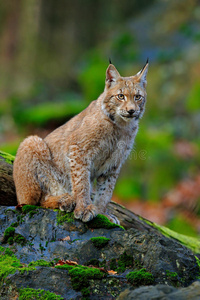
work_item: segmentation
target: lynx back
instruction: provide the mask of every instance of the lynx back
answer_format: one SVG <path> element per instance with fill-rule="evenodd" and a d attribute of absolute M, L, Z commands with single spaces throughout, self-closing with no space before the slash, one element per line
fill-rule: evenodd
<path fill-rule="evenodd" d="M 68 212 L 73 211 L 75 218 L 80 219 L 85 222 L 89 221 L 99 213 L 106 215 L 112 221 L 118 223 L 117 219 L 108 212 L 107 206 L 111 199 L 114 188 L 122 165 L 131 151 L 138 128 L 138 123 L 144 112 L 146 100 L 146 78 L 148 67 L 148 60 L 143 69 L 134 76 L 126 77 L 121 76 L 113 64 L 109 65 L 106 72 L 106 80 L 104 92 L 83 111 L 63 125 L 52 132 L 44 140 L 36 136 L 31 136 L 27 138 L 20 144 L 14 164 L 14 179 L 16 188 L 18 203 L 38 205 L 51 208 L 59 208 Z"/>

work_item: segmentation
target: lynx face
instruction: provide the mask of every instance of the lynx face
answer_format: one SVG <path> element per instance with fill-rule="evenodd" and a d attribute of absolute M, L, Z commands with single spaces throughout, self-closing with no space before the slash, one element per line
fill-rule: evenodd
<path fill-rule="evenodd" d="M 111 120 L 117 123 L 129 122 L 134 119 L 135 120 L 141 118 L 144 112 L 145 105 L 146 99 L 146 78 L 148 62 L 143 69 L 138 73 L 134 76 L 128 77 L 121 77 L 119 73 L 114 66 L 110 64 L 107 70 L 106 75 L 105 98 L 104 97 L 103 108 L 104 112 L 109 116 Z"/>

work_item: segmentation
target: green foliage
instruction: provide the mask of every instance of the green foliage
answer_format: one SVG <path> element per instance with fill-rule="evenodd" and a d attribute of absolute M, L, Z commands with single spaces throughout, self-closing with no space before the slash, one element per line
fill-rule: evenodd
<path fill-rule="evenodd" d="M 71 96 L 70 94 L 71 99 L 66 99 L 65 101 L 47 102 L 42 103 L 32 106 L 29 108 L 19 110 L 16 110 L 15 114 L 15 118 L 16 120 L 21 126 L 27 124 L 31 124 L 29 123 L 39 126 L 43 126 L 48 122 L 52 120 L 57 120 L 62 119 L 66 120 L 73 116 L 73 115 L 77 114 L 86 107 L 86 103 L 81 99 L 77 99 L 76 95 L 72 94 Z"/>
<path fill-rule="evenodd" d="M 132 284 L 136 286 L 145 285 L 149 285 L 153 283 L 154 282 L 154 278 L 152 274 L 149 272 L 147 272 L 145 268 L 143 268 L 141 269 L 136 271 L 130 272 L 130 273 L 126 275 L 127 280 Z"/>
<path fill-rule="evenodd" d="M 96 248 L 100 249 L 106 246 L 110 240 L 109 238 L 101 237 L 94 237 L 90 239 L 92 243 L 93 243 Z"/>
<path fill-rule="evenodd" d="M 200 242 L 198 238 L 196 238 L 184 235 L 176 232 L 164 226 L 159 225 L 153 222 L 147 220 L 141 217 L 139 217 L 143 220 L 148 224 L 156 228 L 163 234 L 168 237 L 173 238 L 177 240 L 182 244 L 186 246 L 186 247 L 190 249 L 195 253 L 200 253 Z"/>
<path fill-rule="evenodd" d="M 193 86 L 190 92 L 188 97 L 187 98 L 186 105 L 186 109 L 190 112 L 194 112 L 199 110 L 200 108 L 200 100 L 199 102 L 200 96 L 200 82 L 196 82 Z"/>
<path fill-rule="evenodd" d="M 127 27 L 126 30 L 124 30 L 118 33 L 118 34 L 113 40 L 111 47 L 112 56 L 114 56 L 116 61 L 119 62 L 119 61 L 123 61 L 123 63 L 128 63 L 136 61 L 137 58 L 138 60 L 139 54 L 136 45 L 136 41 L 134 36 L 133 35 L 131 31 L 130 33 Z"/>
<path fill-rule="evenodd" d="M 121 226 L 117 224 L 115 224 L 109 221 L 109 220 L 106 216 L 99 214 L 94 218 L 94 219 L 88 222 L 87 221 L 87 226 L 90 228 L 95 228 L 93 229 L 102 228 L 110 229 L 119 227 L 120 228 L 124 230 L 125 229 Z"/>
<path fill-rule="evenodd" d="M 0 150 L 0 161 L 5 160 L 5 162 L 10 163 L 8 164 L 13 164 L 15 157 L 12 155 L 8 153 L 4 152 Z M 4 159 L 1 158 L 2 156 L 3 158 Z"/>
<path fill-rule="evenodd" d="M 103 92 L 105 83 L 105 73 L 107 66 L 108 68 L 108 63 L 101 55 L 96 48 L 94 50 L 89 52 L 88 55 L 86 63 L 80 73 L 78 77 L 78 81 L 81 87 L 84 98 L 87 103 L 89 103 L 93 100 L 97 99 L 98 96 Z"/>
<path fill-rule="evenodd" d="M 40 289 L 26 288 L 20 288 L 19 291 L 19 300 L 64 300 L 64 298 L 51 292 Z"/>
<path fill-rule="evenodd" d="M 4 150 L 4 153 L 9 153 L 11 155 L 15 156 L 17 152 L 17 150 L 21 141 L 22 140 L 13 140 L 15 141 L 11 141 L 3 144 L 2 142 L 1 147 L 2 153 Z"/>
<path fill-rule="evenodd" d="M 190 224 L 182 215 L 176 215 L 166 226 L 170 229 L 182 234 L 195 237 L 197 238 L 198 237 L 198 233 L 197 232 Z"/>

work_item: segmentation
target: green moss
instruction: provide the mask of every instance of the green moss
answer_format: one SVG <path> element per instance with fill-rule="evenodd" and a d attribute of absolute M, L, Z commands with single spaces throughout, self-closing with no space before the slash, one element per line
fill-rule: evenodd
<path fill-rule="evenodd" d="M 95 268 L 91 268 L 84 266 L 77 266 L 69 270 L 69 276 L 70 274 L 73 289 L 74 289 L 78 291 L 83 289 L 89 287 L 89 280 L 92 279 L 101 279 L 106 276 L 106 273 L 104 273 L 99 269 Z"/>
<path fill-rule="evenodd" d="M 106 216 L 99 214 L 94 218 L 94 219 L 88 222 L 87 221 L 87 226 L 90 228 L 103 228 L 110 229 L 115 228 L 119 227 L 117 228 L 122 228 L 124 231 L 124 227 L 121 226 L 117 224 L 112 223 Z"/>
<path fill-rule="evenodd" d="M 5 243 L 9 243 L 7 244 L 12 245 L 15 241 L 18 244 L 22 245 L 22 246 L 26 244 L 26 239 L 20 234 L 16 234 L 15 232 L 15 228 L 10 226 L 11 227 L 9 227 L 5 230 L 4 235 L 3 242 Z"/>
<path fill-rule="evenodd" d="M 28 267 L 33 266 L 41 266 L 50 267 L 54 265 L 54 263 L 52 262 L 48 262 L 44 260 L 40 259 L 42 260 L 33 261 L 29 263 Z"/>
<path fill-rule="evenodd" d="M 9 237 L 7 240 L 7 242 L 10 246 L 11 245 L 14 243 L 14 238 L 13 237 Z"/>
<path fill-rule="evenodd" d="M 107 263 L 106 259 L 103 260 L 99 262 L 99 267 L 106 269 L 107 269 Z"/>
<path fill-rule="evenodd" d="M 59 295 L 57 295 L 54 293 L 40 289 L 25 288 L 21 288 L 20 290 L 19 288 L 19 300 L 54 300 L 63 300 L 64 298 Z"/>
<path fill-rule="evenodd" d="M 123 272 L 128 268 L 134 267 L 133 266 L 133 257 L 126 254 L 126 252 L 124 252 L 119 258 L 118 262 L 118 266 L 117 271 L 119 272 Z"/>
<path fill-rule="evenodd" d="M 126 275 L 127 280 L 132 284 L 137 286 L 144 285 L 149 285 L 153 283 L 154 282 L 154 278 L 152 274 L 148 272 L 147 272 L 145 268 L 143 268 L 137 271 L 130 272 L 130 273 Z"/>
<path fill-rule="evenodd" d="M 73 212 L 69 213 L 64 212 L 59 210 L 57 214 L 57 224 L 60 224 L 61 225 L 65 223 L 65 222 L 70 223 L 72 223 L 75 219 L 74 220 L 74 216 Z"/>
<path fill-rule="evenodd" d="M 196 256 L 195 255 L 196 262 L 199 268 L 199 276 L 196 278 L 200 280 L 200 259 Z"/>
<path fill-rule="evenodd" d="M 24 216 L 22 215 L 18 215 L 17 218 L 18 224 L 22 224 L 25 220 L 24 221 Z"/>
<path fill-rule="evenodd" d="M 0 161 L 4 161 L 8 163 L 9 164 L 13 164 L 15 157 L 10 154 L 7 153 L 0 150 Z M 2 157 L 4 158 L 1 158 Z"/>
<path fill-rule="evenodd" d="M 89 260 L 86 264 L 87 266 L 91 265 L 94 266 L 99 267 L 100 263 L 98 259 L 93 259 Z"/>
<path fill-rule="evenodd" d="M 55 268 L 61 269 L 68 270 L 68 271 L 74 268 L 74 266 L 66 264 L 62 265 L 56 265 Z"/>
<path fill-rule="evenodd" d="M 0 252 L 2 252 L 6 249 L 4 247 L 0 246 Z"/>
<path fill-rule="evenodd" d="M 88 297 L 90 295 L 90 291 L 89 288 L 83 288 L 81 291 L 83 297 Z M 82 299 L 83 299 L 83 298 L 82 297 Z"/>
<path fill-rule="evenodd" d="M 25 214 L 29 214 L 30 219 L 34 214 L 36 214 L 38 211 L 39 207 L 34 205 L 25 205 L 23 206 L 22 207 L 22 213 Z"/>
<path fill-rule="evenodd" d="M 45 247 L 43 247 L 41 243 L 39 245 L 40 251 L 45 251 Z"/>
<path fill-rule="evenodd" d="M 100 249 L 106 246 L 110 240 L 109 238 L 101 237 L 94 237 L 89 240 L 93 243 L 96 248 Z"/>
<path fill-rule="evenodd" d="M 14 238 L 14 242 L 16 242 L 16 243 L 21 245 L 24 246 L 25 245 L 27 241 L 26 241 L 25 237 L 20 234 L 16 234 Z"/>
<path fill-rule="evenodd" d="M 73 266 L 65 264 L 60 266 L 55 266 L 56 268 L 63 269 L 67 270 L 69 275 L 70 276 L 73 289 L 77 291 L 81 291 L 83 296 L 88 296 L 89 292 L 89 288 L 88 290 L 89 284 L 90 286 L 89 280 L 94 279 L 101 279 L 107 276 L 107 274 L 102 272 L 101 270 L 97 268 L 94 268 L 78 265 Z"/>
<path fill-rule="evenodd" d="M 117 262 L 115 258 L 113 258 L 112 260 L 111 258 L 110 265 L 110 269 L 116 271 L 117 269 Z"/>
<path fill-rule="evenodd" d="M 166 271 L 166 276 L 171 279 L 176 280 L 178 280 L 178 274 L 175 272 L 171 272 L 167 270 Z"/>
<path fill-rule="evenodd" d="M 200 270 L 200 260 L 196 255 L 195 257 L 196 261 L 199 268 Z"/>
<path fill-rule="evenodd" d="M 10 238 L 14 239 L 13 238 L 15 233 L 15 228 L 13 227 L 9 227 L 5 230 L 4 235 L 3 241 L 5 242 L 5 243 L 9 241 L 7 240 L 12 240 Z"/>
<path fill-rule="evenodd" d="M 168 237 L 173 238 L 176 240 L 177 240 L 182 244 L 186 246 L 186 247 L 190 249 L 195 253 L 200 253 L 200 243 L 199 239 L 178 233 L 164 226 L 159 225 L 155 223 L 140 217 L 141 221 L 142 220 L 151 226 L 157 229 L 164 235 Z"/>
<path fill-rule="evenodd" d="M 8 252 L 6 248 L 5 247 L 3 251 L 1 248 L 0 261 L 0 281 L 1 281 L 10 274 L 12 274 L 16 272 L 19 268 L 22 268 L 22 266 L 19 259 L 8 249 Z"/>
<path fill-rule="evenodd" d="M 11 227 L 18 227 L 19 223 L 17 222 L 13 223 L 12 222 Z"/>

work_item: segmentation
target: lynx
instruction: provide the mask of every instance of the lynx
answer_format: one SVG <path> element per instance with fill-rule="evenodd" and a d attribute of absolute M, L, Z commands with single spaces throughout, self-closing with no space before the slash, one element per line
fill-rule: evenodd
<path fill-rule="evenodd" d="M 117 219 L 109 213 L 107 206 L 111 199 L 115 184 L 122 165 L 128 156 L 132 148 L 138 129 L 138 122 L 144 113 L 146 98 L 146 78 L 148 67 L 148 59 L 145 65 L 135 76 L 125 77 L 121 77 L 114 65 L 110 63 L 106 71 L 106 79 L 104 92 L 84 110 L 66 123 L 52 132 L 44 139 L 37 136 L 30 136 L 21 143 L 18 150 L 14 164 L 14 180 L 16 188 L 18 203 L 23 204 L 39 205 L 46 208 L 58 208 L 67 212 L 74 211 L 74 217 L 85 222 L 92 220 L 97 214 L 104 214 L 113 222 L 118 223 Z"/>

